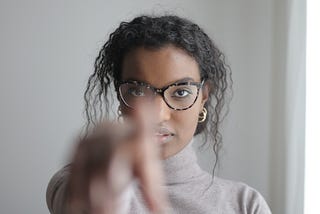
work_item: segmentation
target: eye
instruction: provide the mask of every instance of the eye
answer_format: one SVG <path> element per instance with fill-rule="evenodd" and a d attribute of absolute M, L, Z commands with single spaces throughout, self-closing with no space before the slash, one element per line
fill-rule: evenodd
<path fill-rule="evenodd" d="M 140 97 L 145 96 L 145 91 L 143 87 L 131 87 L 133 88 L 129 88 L 128 91 L 129 94 L 135 97 Z"/>
<path fill-rule="evenodd" d="M 183 98 L 191 94 L 192 94 L 189 90 L 185 89 L 179 89 L 175 91 L 172 96 L 175 97 L 179 98 Z"/>

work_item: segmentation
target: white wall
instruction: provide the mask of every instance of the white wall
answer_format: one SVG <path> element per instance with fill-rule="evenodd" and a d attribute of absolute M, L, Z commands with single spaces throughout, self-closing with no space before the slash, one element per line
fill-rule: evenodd
<path fill-rule="evenodd" d="M 109 33 L 121 22 L 143 12 L 171 11 L 190 18 L 206 29 L 209 34 L 226 54 L 233 71 L 235 97 L 231 105 L 231 111 L 225 123 L 225 147 L 222 153 L 222 163 L 220 169 L 220 175 L 231 179 L 244 181 L 257 189 L 270 201 L 269 168 L 270 158 L 271 96 L 273 29 L 272 19 L 273 9 L 272 1 L 238 0 L 213 1 L 207 0 L 180 0 L 152 1 L 143 0 L 131 1 L 61 1 L 53 1 L 35 0 L 23 1 L 1 0 L 0 5 L 0 89 L 1 109 L 0 114 L 1 122 L 0 167 L 1 171 L 0 194 L 0 213 L 48 213 L 45 201 L 45 191 L 48 182 L 53 173 L 63 166 L 72 147 L 72 140 L 83 123 L 82 115 L 83 105 L 82 96 L 88 75 L 92 72 L 94 58 Z M 210 169 L 209 165 L 201 160 L 204 168 Z M 210 156 L 206 154 L 205 159 L 210 161 Z"/>

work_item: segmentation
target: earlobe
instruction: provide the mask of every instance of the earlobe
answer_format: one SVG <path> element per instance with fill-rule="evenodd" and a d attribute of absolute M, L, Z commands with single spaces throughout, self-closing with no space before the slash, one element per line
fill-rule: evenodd
<path fill-rule="evenodd" d="M 209 88 L 208 84 L 204 84 L 202 88 L 202 102 L 201 100 L 202 105 L 204 105 L 208 99 L 209 97 Z"/>

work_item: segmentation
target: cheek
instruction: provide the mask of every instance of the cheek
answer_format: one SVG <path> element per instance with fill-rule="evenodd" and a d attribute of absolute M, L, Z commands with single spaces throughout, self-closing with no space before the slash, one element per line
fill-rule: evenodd
<path fill-rule="evenodd" d="M 192 108 L 184 111 L 178 112 L 177 113 L 174 118 L 176 127 L 178 129 L 180 138 L 190 138 L 194 135 L 198 122 L 198 110 Z"/>
<path fill-rule="evenodd" d="M 198 99 L 194 105 L 189 109 L 183 111 L 177 112 L 176 118 L 175 118 L 179 125 L 177 124 L 179 127 L 180 138 L 184 138 L 186 140 L 190 140 L 193 136 L 196 130 L 198 124 L 199 116 L 199 112 L 201 112 L 202 108 L 201 97 L 202 99 L 201 94 L 198 98 Z"/>

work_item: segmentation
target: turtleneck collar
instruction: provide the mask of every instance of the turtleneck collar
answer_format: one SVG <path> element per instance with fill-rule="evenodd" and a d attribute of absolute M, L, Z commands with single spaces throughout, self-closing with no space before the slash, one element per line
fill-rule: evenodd
<path fill-rule="evenodd" d="M 198 166 L 196 154 L 192 146 L 193 141 L 189 142 L 181 151 L 174 155 L 168 158 L 163 161 L 163 165 L 166 179 L 166 184 L 169 185 L 182 183 L 186 183 L 201 175 L 203 173 L 202 169 Z"/>

